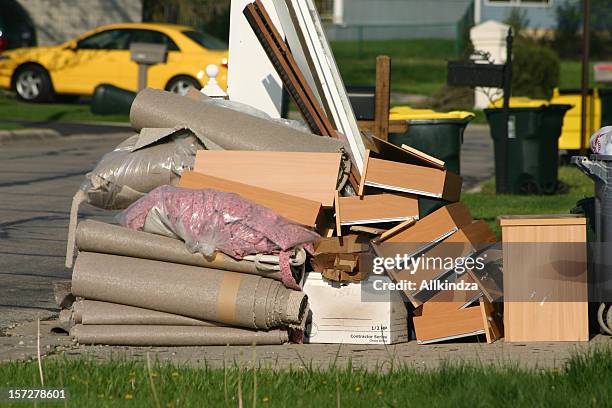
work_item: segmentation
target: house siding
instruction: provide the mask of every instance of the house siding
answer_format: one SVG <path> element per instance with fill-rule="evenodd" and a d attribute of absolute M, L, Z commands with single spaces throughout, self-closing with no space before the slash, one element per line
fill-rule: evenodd
<path fill-rule="evenodd" d="M 62 43 L 78 35 L 102 25 L 123 22 L 140 22 L 142 18 L 142 0 L 18 0 L 30 15 L 35 25 L 39 45 L 52 45 Z"/>

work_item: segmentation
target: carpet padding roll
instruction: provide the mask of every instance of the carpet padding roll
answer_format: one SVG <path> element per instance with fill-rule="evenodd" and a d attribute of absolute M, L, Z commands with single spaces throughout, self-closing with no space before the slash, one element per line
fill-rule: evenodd
<path fill-rule="evenodd" d="M 123 227 L 90 220 L 86 220 L 79 223 L 76 232 L 76 243 L 79 250 L 84 251 L 161 261 L 166 262 L 239 272 L 258 275 L 277 280 L 281 280 L 281 271 L 273 271 L 260 268 L 255 262 L 235 259 L 220 252 L 215 253 L 214 257 L 208 258 L 200 253 L 192 253 L 186 248 L 185 243 L 177 239 L 170 238 L 155 234 L 137 231 Z M 291 269 L 296 281 L 300 282 L 303 272 L 303 265 Z"/>
<path fill-rule="evenodd" d="M 91 344 L 137 346 L 190 346 L 255 345 L 276 345 L 288 342 L 288 334 L 286 330 L 259 331 L 228 327 L 176 326 L 132 325 L 75 325 L 69 334 L 81 344 Z"/>
<path fill-rule="evenodd" d="M 133 306 L 186 316 L 207 321 L 214 321 L 234 326 L 261 329 L 267 329 L 285 326 L 300 326 L 307 307 L 307 299 L 304 293 L 285 288 L 280 282 L 255 275 L 120 256 L 86 252 L 80 252 L 75 263 L 72 280 L 72 291 L 75 296 L 96 300 Z"/>
<path fill-rule="evenodd" d="M 295 151 L 308 152 L 338 152 L 344 147 L 344 143 L 339 140 L 303 132 L 287 126 L 230 109 L 218 106 L 212 103 L 200 102 L 169 92 L 147 88 L 138 93 L 131 107 L 130 116 L 132 127 L 138 130 L 144 128 L 171 128 L 177 126 L 186 126 L 225 150 Z"/>
<path fill-rule="evenodd" d="M 160 325 L 183 326 L 223 326 L 223 324 L 214 322 L 209 322 L 178 315 L 147 309 L 137 307 L 105 302 L 89 300 L 81 300 L 73 303 L 72 314 L 72 318 L 76 324 L 95 325 Z"/>

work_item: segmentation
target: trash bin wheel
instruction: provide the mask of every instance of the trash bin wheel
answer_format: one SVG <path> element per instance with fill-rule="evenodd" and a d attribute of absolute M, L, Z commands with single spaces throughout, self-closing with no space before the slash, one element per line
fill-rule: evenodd
<path fill-rule="evenodd" d="M 541 189 L 538 183 L 534 180 L 530 178 L 524 180 L 520 182 L 520 185 L 519 190 L 521 194 L 530 195 L 537 195 L 541 194 Z"/>
<path fill-rule="evenodd" d="M 598 310 L 597 317 L 601 330 L 609 335 L 612 335 L 612 305 L 604 303 L 601 303 Z"/>

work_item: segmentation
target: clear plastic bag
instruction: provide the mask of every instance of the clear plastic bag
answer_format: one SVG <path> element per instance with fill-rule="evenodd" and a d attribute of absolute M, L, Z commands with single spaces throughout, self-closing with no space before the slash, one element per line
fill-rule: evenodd
<path fill-rule="evenodd" d="M 270 120 L 292 128 L 296 130 L 310 133 L 310 130 L 304 122 L 297 120 L 281 118 L 272 118 L 265 112 L 244 103 L 222 99 L 211 99 L 206 101 L 206 103 L 212 103 L 218 106 L 230 109 L 263 119 Z"/>
<path fill-rule="evenodd" d="M 155 138 L 148 142 L 143 142 L 141 135 L 136 134 L 127 139 L 110 152 L 104 155 L 100 161 L 92 171 L 86 175 L 86 179 L 81 186 L 81 190 L 85 192 L 87 201 L 94 206 L 105 209 L 123 209 L 155 188 L 162 185 L 175 184 L 184 170 L 193 168 L 196 151 L 204 147 L 198 139 L 190 131 L 183 129 L 168 129 L 166 137 Z"/>
<path fill-rule="evenodd" d="M 193 252 L 199 252 L 206 256 L 211 256 L 216 250 L 238 259 L 248 255 L 277 253 L 281 251 L 287 251 L 299 245 L 309 244 L 320 238 L 318 234 L 300 225 L 288 221 L 271 210 L 248 201 L 236 194 L 209 189 L 196 190 L 186 189 L 170 186 L 161 186 L 133 204 L 120 215 L 120 223 L 129 228 L 147 232 L 179 237 L 185 242 L 188 249 Z"/>
<path fill-rule="evenodd" d="M 612 126 L 607 126 L 600 129 L 593 134 L 590 139 L 590 146 L 593 153 L 597 154 L 608 155 L 612 155 Z"/>

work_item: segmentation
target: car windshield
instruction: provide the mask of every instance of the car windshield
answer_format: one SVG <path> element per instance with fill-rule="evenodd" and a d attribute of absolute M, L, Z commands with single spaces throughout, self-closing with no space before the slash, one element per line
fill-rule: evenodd
<path fill-rule="evenodd" d="M 229 47 L 225 42 L 217 38 L 205 33 L 196 31 L 183 31 L 183 34 L 198 44 L 207 49 L 214 50 L 225 50 Z"/>

